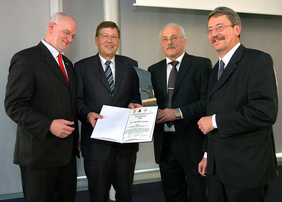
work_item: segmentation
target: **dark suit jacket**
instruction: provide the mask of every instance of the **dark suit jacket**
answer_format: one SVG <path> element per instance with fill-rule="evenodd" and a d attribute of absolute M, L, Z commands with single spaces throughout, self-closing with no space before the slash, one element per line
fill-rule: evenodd
<path fill-rule="evenodd" d="M 87 120 L 87 116 L 89 112 L 93 112 L 100 113 L 102 106 L 106 105 L 122 107 L 128 108 L 129 103 L 141 103 L 139 88 L 139 80 L 136 72 L 133 66 L 137 66 L 137 62 L 127 57 L 116 55 L 115 58 L 115 91 L 114 96 L 111 95 L 109 85 L 107 80 L 98 54 L 97 55 L 87 58 L 75 63 L 75 72 L 77 80 L 77 109 L 78 119 L 82 122 L 81 131 L 81 140 L 82 154 L 85 159 L 98 161 L 106 159 L 108 156 L 112 146 L 115 144 L 123 155 L 131 155 L 138 151 L 138 144 L 120 144 L 104 141 L 97 140 L 90 138 L 93 128 Z"/>
<path fill-rule="evenodd" d="M 76 121 L 76 82 L 71 61 L 63 57 L 68 74 L 70 83 L 69 86 L 65 77 L 58 64 L 44 44 L 40 42 L 37 46 L 21 51 L 14 55 L 11 61 L 6 91 L 5 106 L 8 116 L 17 123 L 17 135 L 14 156 L 14 163 L 27 167 L 36 168 L 45 168 L 63 166 L 67 165 L 77 150 L 77 130 L 67 138 L 61 139 L 50 133 L 49 129 L 51 124 L 54 119 L 64 119 L 72 121 Z"/>
<path fill-rule="evenodd" d="M 238 187 L 256 187 L 264 185 L 269 179 L 276 176 L 276 162 L 273 135 L 272 126 L 276 121 L 278 105 L 276 79 L 273 68 L 273 62 L 270 55 L 257 50 L 247 49 L 242 44 L 235 52 L 219 80 L 217 81 L 218 62 L 211 72 L 209 86 L 207 108 L 207 115 L 211 115 L 216 114 L 216 120 L 218 128 L 212 131 L 208 136 L 208 174 L 214 173 L 215 164 L 220 179 L 223 183 Z"/>
<path fill-rule="evenodd" d="M 209 74 L 211 67 L 211 61 L 205 58 L 189 55 L 185 53 L 180 66 L 176 79 L 172 101 L 172 108 L 180 108 L 185 119 L 177 120 L 174 123 L 179 144 L 180 150 L 182 150 L 185 157 L 184 160 L 191 164 L 198 164 L 203 156 L 202 146 L 203 140 L 203 135 L 197 125 L 198 120 L 205 114 L 208 82 Z M 167 96 L 167 68 L 166 60 L 163 60 L 151 66 L 150 66 L 148 70 L 151 74 L 152 82 L 159 109 L 163 109 L 166 108 Z M 161 151 L 162 151 L 163 139 L 164 124 L 156 124 L 154 135 L 155 158 L 157 163 L 159 163 Z"/>

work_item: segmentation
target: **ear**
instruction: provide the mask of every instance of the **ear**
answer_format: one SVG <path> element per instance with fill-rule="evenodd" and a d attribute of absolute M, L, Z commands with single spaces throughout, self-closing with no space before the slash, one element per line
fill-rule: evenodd
<path fill-rule="evenodd" d="M 234 27 L 235 31 L 235 35 L 238 36 L 240 35 L 241 29 L 241 25 L 235 25 Z"/>
<path fill-rule="evenodd" d="M 55 22 L 50 22 L 48 26 L 48 30 L 51 34 L 52 33 L 55 25 Z"/>
<path fill-rule="evenodd" d="M 98 45 L 98 38 L 99 37 L 95 36 L 95 43 L 97 47 Z"/>
<path fill-rule="evenodd" d="M 186 39 L 182 39 L 184 40 L 183 46 L 185 47 L 186 45 L 186 41 L 187 43 Z"/>

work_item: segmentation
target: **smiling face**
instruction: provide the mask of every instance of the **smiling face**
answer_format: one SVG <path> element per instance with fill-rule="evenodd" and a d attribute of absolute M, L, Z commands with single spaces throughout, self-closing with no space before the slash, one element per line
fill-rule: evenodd
<path fill-rule="evenodd" d="M 162 30 L 160 41 L 161 39 L 161 46 L 164 53 L 166 57 L 173 61 L 179 57 L 184 51 L 184 49 L 186 45 L 186 39 L 183 39 L 182 34 L 181 36 L 181 31 L 178 27 L 174 26 L 168 26 Z"/>
<path fill-rule="evenodd" d="M 48 43 L 58 50 L 58 51 L 62 53 L 62 52 L 66 51 L 69 46 L 72 42 L 73 40 L 73 36 L 77 35 L 76 34 L 77 27 L 75 22 L 71 17 L 67 16 L 64 17 L 64 18 L 58 21 L 49 23 L 45 40 Z"/>
<path fill-rule="evenodd" d="M 98 48 L 99 52 L 99 53 L 103 58 L 107 60 L 111 60 L 115 55 L 118 49 L 119 45 L 119 36 L 118 32 L 116 28 L 103 28 L 99 30 L 99 32 L 98 36 L 95 36 L 95 42 Z"/>
<path fill-rule="evenodd" d="M 228 26 L 228 25 L 232 25 L 232 24 L 225 14 L 220 16 L 214 16 L 209 19 L 208 24 L 208 29 L 214 29 L 209 34 L 208 39 L 209 37 L 209 41 L 212 46 L 217 52 L 221 58 L 223 58 L 225 54 L 229 52 L 238 42 L 239 44 L 239 37 L 241 30 L 241 25 Z M 215 27 L 219 25 L 227 26 L 226 27 L 221 31 L 217 31 L 216 32 Z"/>

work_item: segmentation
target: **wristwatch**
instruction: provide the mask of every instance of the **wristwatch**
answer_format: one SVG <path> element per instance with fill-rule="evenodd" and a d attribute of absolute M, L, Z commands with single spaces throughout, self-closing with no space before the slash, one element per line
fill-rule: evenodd
<path fill-rule="evenodd" d="M 181 112 L 179 108 L 176 108 L 175 113 L 176 118 L 177 120 L 181 119 Z"/>

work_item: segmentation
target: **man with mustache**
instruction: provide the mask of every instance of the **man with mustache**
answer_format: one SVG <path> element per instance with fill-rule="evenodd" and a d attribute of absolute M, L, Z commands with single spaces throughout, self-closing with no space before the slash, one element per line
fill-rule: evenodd
<path fill-rule="evenodd" d="M 217 52 L 219 56 L 219 61 L 215 66 L 211 72 L 209 82 L 207 105 L 207 116 L 200 119 L 198 123 L 200 129 L 207 136 L 208 142 L 207 149 L 208 157 L 199 164 L 199 172 L 205 176 L 207 165 L 209 195 L 209 201 L 214 202 L 256 202 L 265 201 L 265 197 L 268 181 L 278 175 L 276 171 L 277 165 L 275 154 L 274 142 L 272 126 L 276 120 L 278 109 L 278 104 L 276 80 L 272 59 L 270 55 L 261 51 L 246 48 L 240 43 L 241 23 L 239 15 L 231 9 L 226 7 L 218 7 L 208 15 L 208 37 L 211 45 Z"/>
<path fill-rule="evenodd" d="M 198 128 L 197 121 L 205 114 L 208 82 L 208 79 L 211 67 L 211 61 L 208 59 L 187 54 L 184 50 L 186 43 L 186 36 L 183 28 L 177 24 L 171 23 L 166 26 L 160 33 L 160 39 L 162 50 L 167 58 L 149 67 L 148 71 L 150 72 L 153 86 L 159 109 L 154 135 L 155 161 L 159 164 L 163 187 L 165 195 L 167 201 L 184 202 L 184 201 L 201 202 L 206 201 L 206 179 L 198 173 L 197 166 L 203 156 L 202 145 L 204 136 Z"/>

